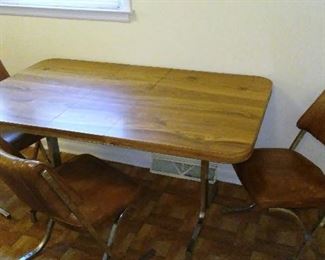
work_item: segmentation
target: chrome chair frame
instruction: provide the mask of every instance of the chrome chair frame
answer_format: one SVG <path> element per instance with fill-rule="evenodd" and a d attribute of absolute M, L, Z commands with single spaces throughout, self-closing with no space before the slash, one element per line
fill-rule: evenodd
<path fill-rule="evenodd" d="M 125 213 L 127 209 L 124 209 L 117 217 L 114 221 L 112 226 L 108 235 L 107 243 L 107 247 L 111 248 L 110 247 L 112 246 L 116 233 L 118 226 Z M 102 260 L 109 260 L 110 258 L 110 256 L 105 252 L 102 258 Z"/>
<path fill-rule="evenodd" d="M 7 211 L 4 209 L 0 207 L 0 215 L 1 215 L 6 218 L 9 219 L 11 219 L 11 214 Z"/>
<path fill-rule="evenodd" d="M 41 152 L 47 161 L 49 163 L 54 167 L 58 166 L 61 164 L 61 160 L 58 142 L 57 138 L 50 137 L 46 137 L 48 145 L 49 155 L 47 154 L 45 149 L 41 141 L 38 141 L 35 145 L 35 150 L 33 154 L 32 159 L 37 159 L 39 151 L 41 151 Z M 11 219 L 11 215 L 8 211 L 1 207 L 0 208 L 0 215 L 8 219 Z M 31 211 L 31 219 L 33 223 L 37 221 L 36 214 L 36 212 Z M 22 157 L 24 156 L 19 153 Z"/>
<path fill-rule="evenodd" d="M 27 253 L 19 258 L 19 260 L 25 260 L 32 259 L 39 255 L 45 247 L 50 239 L 51 237 L 55 222 L 53 219 L 49 219 L 47 226 L 46 232 L 43 237 L 39 244 L 32 250 Z M 117 228 L 126 210 L 126 208 L 114 221 L 114 222 L 108 235 L 107 244 L 109 248 L 112 244 L 114 240 Z M 103 256 L 102 260 L 109 260 L 110 256 L 105 252 Z"/>
<path fill-rule="evenodd" d="M 19 260 L 26 260 L 31 259 L 37 256 L 43 250 L 50 238 L 52 233 L 55 222 L 54 220 L 50 218 L 47 224 L 47 227 L 46 232 L 41 241 L 34 249 L 20 257 Z"/>
<path fill-rule="evenodd" d="M 36 160 L 38 157 L 39 152 L 43 153 L 42 154 L 45 158 L 47 162 L 51 164 L 52 163 L 41 141 L 38 141 L 35 145 L 34 152 L 32 158 L 34 160 Z"/>
<path fill-rule="evenodd" d="M 301 229 L 303 233 L 303 242 L 301 246 L 299 247 L 298 252 L 295 259 L 299 259 L 302 255 L 304 249 L 307 244 L 311 241 L 314 236 L 314 235 L 319 228 L 323 228 L 325 225 L 325 214 L 320 214 L 319 219 L 314 228 L 311 232 L 308 232 L 304 224 L 297 214 L 291 209 L 285 208 L 270 208 L 267 210 L 271 213 L 276 212 L 281 212 L 286 214 L 292 217 Z M 225 207 L 223 210 L 223 213 L 230 213 L 243 212 L 249 210 L 250 210 L 256 206 L 256 204 L 254 203 L 248 206 L 244 207 L 240 207 L 230 208 Z M 294 151 L 298 146 L 303 138 L 305 136 L 306 132 L 305 130 L 300 130 L 290 146 L 289 149 Z"/>
<path fill-rule="evenodd" d="M 41 151 L 48 161 L 50 162 L 50 161 L 43 146 L 41 142 L 40 141 L 36 143 L 35 151 L 32 158 L 35 159 L 36 159 L 39 152 L 40 149 Z M 0 59 L 1 78 L 0 81 L 5 79 L 9 77 L 11 77 L 10 76 Z M 11 219 L 11 214 L 6 210 L 0 207 L 0 215 L 8 219 Z"/>
<path fill-rule="evenodd" d="M 97 243 L 104 251 L 103 260 L 109 260 L 111 257 L 110 247 L 114 240 L 117 228 L 123 216 L 127 209 L 123 210 L 114 221 L 110 231 L 108 235 L 107 242 L 104 241 L 97 232 L 91 223 L 88 222 L 83 216 L 77 207 L 63 191 L 59 185 L 53 177 L 45 170 L 40 174 L 43 178 L 60 198 L 62 201 L 77 218 L 90 235 L 94 238 Z M 41 241 L 34 249 L 20 257 L 19 260 L 24 260 L 31 259 L 40 254 L 50 239 L 55 222 L 55 219 L 50 218 L 47 225 L 47 229 L 45 234 Z M 35 218 L 36 212 L 32 212 Z"/>

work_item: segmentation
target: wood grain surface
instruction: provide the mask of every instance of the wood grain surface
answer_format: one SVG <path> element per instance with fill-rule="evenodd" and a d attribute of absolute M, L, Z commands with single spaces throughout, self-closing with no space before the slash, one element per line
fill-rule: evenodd
<path fill-rule="evenodd" d="M 147 151 L 156 152 L 224 163 L 235 163 L 245 160 L 250 156 L 256 140 L 271 92 L 272 82 L 263 77 L 213 73 L 150 67 L 58 59 L 50 59 L 38 63 L 31 67 L 0 83 L 0 128 L 9 128 L 35 134 L 129 147 Z"/>

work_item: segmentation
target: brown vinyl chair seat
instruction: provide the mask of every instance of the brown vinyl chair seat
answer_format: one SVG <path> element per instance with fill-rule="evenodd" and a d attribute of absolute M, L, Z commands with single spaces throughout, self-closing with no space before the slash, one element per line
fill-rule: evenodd
<path fill-rule="evenodd" d="M 254 201 L 262 208 L 282 207 L 283 208 L 297 208 L 325 206 L 325 177 L 322 170 L 302 155 L 292 150 L 291 149 L 255 149 L 250 159 L 242 163 L 234 165 L 237 174 L 243 185 Z"/>
<path fill-rule="evenodd" d="M 132 179 L 118 170 L 112 167 L 107 163 L 93 156 L 86 154 L 75 157 L 58 168 L 53 171 L 60 177 L 59 180 L 64 183 L 64 186 L 67 192 L 77 203 L 79 210 L 90 223 L 94 225 L 99 224 L 108 218 L 114 218 L 137 198 L 138 192 L 138 186 Z M 81 227 L 77 219 L 72 215 L 68 213 L 67 218 L 57 217 L 58 221 L 72 225 L 76 227 Z"/>
<path fill-rule="evenodd" d="M 257 205 L 272 212 L 281 212 L 291 216 L 303 231 L 303 242 L 299 249 L 295 259 L 300 259 L 306 245 L 314 236 L 317 230 L 325 226 L 325 218 L 323 210 L 325 206 L 325 176 L 320 168 L 295 150 L 306 133 L 310 134 L 325 145 L 325 89 L 298 120 L 297 125 L 300 131 L 292 143 L 289 149 L 270 148 L 260 149 L 255 149 L 252 155 L 247 161 L 233 165 L 236 173 L 245 188 L 253 200 L 253 204 L 247 207 L 231 210 L 234 212 L 250 209 Z M 300 218 L 294 210 L 298 208 L 319 208 L 319 216 L 318 221 L 314 228 L 309 232 Z"/>
<path fill-rule="evenodd" d="M 21 259 L 30 259 L 41 252 L 50 238 L 55 223 L 58 222 L 68 228 L 81 232 L 88 232 L 95 240 L 105 253 L 104 258 L 111 255 L 110 249 L 115 233 L 118 224 L 128 206 L 138 197 L 139 187 L 131 178 L 102 160 L 90 155 L 79 155 L 64 163 L 59 167 L 54 169 L 39 161 L 20 158 L 12 154 L 12 147 L 5 142 L 0 151 L 0 177 L 11 189 L 17 196 L 22 201 L 29 205 L 33 212 L 41 212 L 45 214 L 49 217 L 46 234 L 36 248 L 24 255 Z M 105 220 L 112 220 L 113 224 L 107 240 L 103 239 L 101 234 L 103 230 L 98 224 L 105 224 Z"/>
<path fill-rule="evenodd" d="M 29 134 L 17 132 L 5 131 L 7 132 L 2 132 L 0 133 L 0 137 L 13 146 L 13 147 L 19 151 L 23 150 L 24 149 L 41 140 L 43 137 L 41 136 Z"/>

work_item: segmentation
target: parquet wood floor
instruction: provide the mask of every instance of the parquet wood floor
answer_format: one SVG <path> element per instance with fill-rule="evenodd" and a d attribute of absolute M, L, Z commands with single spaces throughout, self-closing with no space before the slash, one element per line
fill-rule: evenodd
<path fill-rule="evenodd" d="M 161 260 L 166 259 L 179 260 L 184 259 L 185 246 L 189 240 L 196 218 L 197 211 L 199 207 L 199 183 L 151 174 L 145 169 L 113 163 L 116 167 L 121 169 L 142 184 L 141 199 L 128 211 L 119 228 L 113 248 L 113 259 L 136 259 L 147 250 L 153 247 L 156 251 L 156 255 L 153 259 Z M 261 213 L 257 208 L 247 213 L 225 214 L 221 212 L 222 206 L 231 206 L 246 205 L 250 202 L 248 196 L 241 186 L 219 182 L 218 187 L 218 193 L 210 207 L 204 227 L 195 249 L 194 259 L 220 260 L 225 259 L 233 260 L 290 259 L 295 253 L 302 240 L 301 233 L 294 222 L 282 215 L 273 215 Z M 0 259 L 15 259 L 23 253 L 32 248 L 38 243 L 44 232 L 47 220 L 44 215 L 39 215 L 39 221 L 34 224 L 30 221 L 27 207 L 16 198 L 13 193 L 0 181 L 0 205 L 9 210 L 14 217 L 10 221 L 0 217 Z M 101 253 L 92 239 L 84 234 L 79 234 L 56 225 L 51 240 L 43 252 L 37 259 L 90 259 L 101 259 Z M 310 246 L 306 248 L 303 259 L 325 259 L 325 228 L 316 233 L 316 238 Z M 299 212 L 308 228 L 312 228 L 316 220 L 318 212 L 314 209 Z M 64 155 L 63 159 L 67 159 L 71 155 Z"/>

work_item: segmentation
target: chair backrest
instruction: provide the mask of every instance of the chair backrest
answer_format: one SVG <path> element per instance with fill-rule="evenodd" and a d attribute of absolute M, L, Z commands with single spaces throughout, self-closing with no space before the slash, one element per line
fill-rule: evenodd
<path fill-rule="evenodd" d="M 325 145 L 325 90 L 323 90 L 323 91 L 313 104 L 306 111 L 297 122 L 297 127 L 308 132 Z"/>
<path fill-rule="evenodd" d="M 53 177 L 60 187 L 70 198 L 75 200 L 78 199 L 76 194 L 73 193 L 63 182 L 60 177 L 55 175 L 51 169 L 41 162 L 24 159 L 13 156 L 0 149 L 0 177 L 11 189 L 17 196 L 21 200 L 27 204 L 31 209 L 48 214 L 52 217 L 75 226 L 80 226 L 79 222 L 58 195 L 41 175 L 44 170 Z"/>
<path fill-rule="evenodd" d="M 5 79 L 9 77 L 9 74 L 2 63 L 0 59 L 0 81 Z"/>

